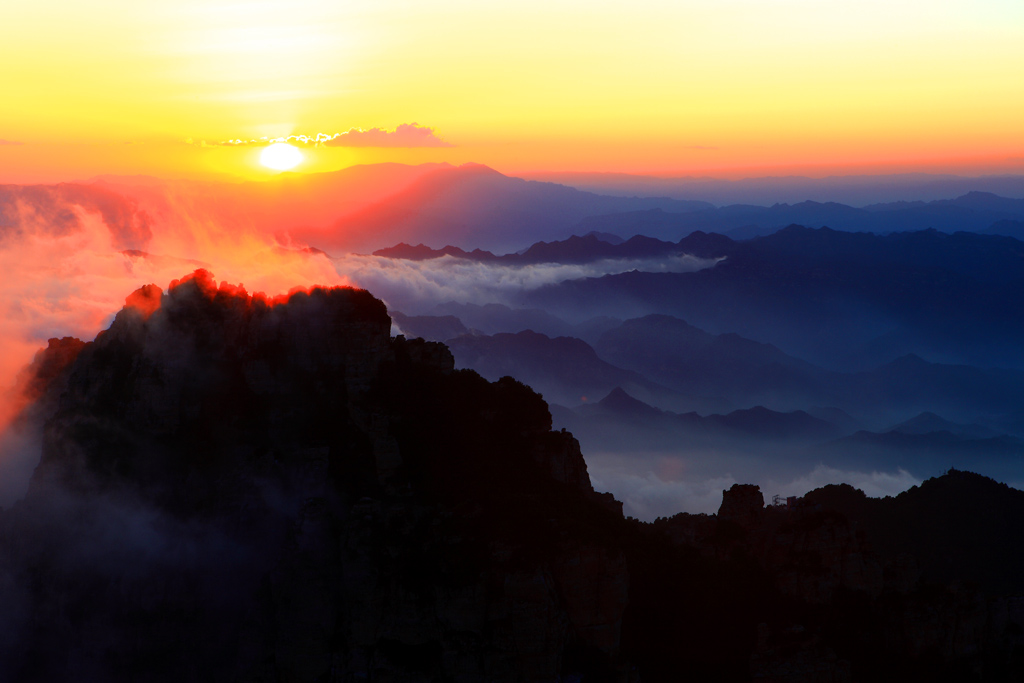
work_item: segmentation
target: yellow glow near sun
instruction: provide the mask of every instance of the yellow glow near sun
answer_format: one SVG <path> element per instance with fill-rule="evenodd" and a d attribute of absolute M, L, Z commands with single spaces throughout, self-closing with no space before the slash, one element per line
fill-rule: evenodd
<path fill-rule="evenodd" d="M 269 145 L 260 153 L 260 163 L 269 168 L 277 170 L 287 170 L 293 168 L 303 161 L 303 155 L 299 149 L 292 145 L 282 142 Z"/>

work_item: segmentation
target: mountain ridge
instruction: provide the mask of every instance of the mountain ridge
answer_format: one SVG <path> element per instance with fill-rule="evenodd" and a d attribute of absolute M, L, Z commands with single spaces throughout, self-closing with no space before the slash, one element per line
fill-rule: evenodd
<path fill-rule="evenodd" d="M 981 590 L 918 575 L 914 559 L 875 550 L 856 528 L 857 512 L 823 511 L 812 504 L 767 508 L 757 485 L 735 485 L 724 492 L 717 516 L 680 514 L 648 525 L 622 516 L 621 503 L 594 490 L 578 443 L 569 432 L 551 430 L 551 412 L 536 391 L 508 377 L 492 382 L 456 368 L 445 345 L 391 335 L 386 306 L 363 289 L 314 287 L 276 298 L 253 295 L 197 270 L 166 290 L 150 285 L 131 294 L 109 328 L 87 344 L 55 339 L 33 370 L 55 411 L 45 416 L 43 455 L 26 499 L 0 514 L 0 675 L 29 683 L 57 680 L 241 681 L 346 679 L 423 681 L 480 680 L 601 683 L 681 680 L 740 681 L 769 676 L 886 680 L 955 680 L 978 670 L 994 680 L 1017 674 L 1024 612 L 1009 594 L 1020 590 L 1020 573 L 1003 572 Z M 998 501 L 999 537 L 1016 550 L 1024 516 L 1024 493 L 993 496 L 990 479 L 966 489 L 950 473 L 932 483 L 973 504 L 955 513 L 968 531 L 991 518 L 988 500 Z M 922 570 L 934 573 L 945 552 L 971 547 L 972 538 L 959 532 L 954 539 L 916 538 Z M 935 503 L 912 496 L 893 521 L 910 534 Z"/>

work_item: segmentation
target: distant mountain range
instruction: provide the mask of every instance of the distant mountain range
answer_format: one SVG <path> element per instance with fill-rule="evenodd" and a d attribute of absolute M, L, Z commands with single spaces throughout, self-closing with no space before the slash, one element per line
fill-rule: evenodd
<path fill-rule="evenodd" d="M 767 404 L 788 409 L 799 406 L 830 405 L 861 415 L 899 414 L 914 409 L 931 409 L 950 414 L 1006 413 L 1024 399 L 1024 372 L 929 363 L 912 354 L 870 370 L 848 373 L 828 371 L 783 353 L 772 345 L 755 342 L 735 334 L 711 335 L 671 316 L 654 315 L 627 321 L 603 334 L 595 347 L 602 359 L 653 378 L 678 391 L 699 395 L 713 392 L 739 405 Z M 913 425 L 901 425 L 901 430 L 909 432 Z M 950 429 L 952 422 L 935 428 Z"/>
<path fill-rule="evenodd" d="M 90 209 L 99 203 L 127 202 L 128 210 L 142 209 L 150 216 L 176 221 L 205 220 L 215 225 L 271 233 L 285 243 L 300 241 L 331 252 L 352 251 L 368 252 L 400 241 L 462 244 L 485 249 L 514 250 L 524 243 L 571 236 L 574 226 L 588 216 L 652 209 L 680 212 L 714 208 L 709 202 L 663 198 L 635 198 L 599 195 L 556 184 L 530 181 L 508 176 L 480 164 L 426 164 L 415 166 L 390 163 L 354 166 L 328 173 L 310 174 L 285 173 L 269 181 L 243 183 L 172 181 L 136 176 L 103 176 L 68 191 L 41 186 L 31 192 L 41 197 L 40 213 L 60 215 L 63 209 L 76 204 Z M 8 200 L 28 191 L 17 186 L 0 186 L 0 214 Z M 146 249 L 146 242 L 124 242 L 123 248 Z"/>
<path fill-rule="evenodd" d="M 630 272 L 558 283 L 521 294 L 518 304 L 542 309 L 569 319 L 602 315 L 628 317 L 652 313 L 673 315 L 711 332 L 734 332 L 751 339 L 774 344 L 787 353 L 834 369 L 866 369 L 911 353 L 934 361 L 1024 368 L 1019 350 L 1024 343 L 1024 243 L 1013 238 L 965 233 L 949 235 L 934 230 L 883 236 L 792 226 L 769 236 L 737 243 L 718 236 L 717 254 L 726 258 L 716 266 L 692 273 Z M 664 249 L 679 249 L 678 243 Z"/>
<path fill-rule="evenodd" d="M 576 324 L 569 323 L 540 309 L 512 308 L 504 304 L 492 303 L 483 305 L 449 302 L 437 304 L 428 315 L 407 315 L 393 309 L 390 313 L 404 334 L 433 341 L 446 341 L 467 333 L 479 334 L 514 333 L 526 331 L 538 332 L 551 337 L 571 336 L 579 338 L 591 343 L 606 331 L 622 323 L 619 318 L 603 317 L 592 318 Z"/>
<path fill-rule="evenodd" d="M 637 210 L 658 209 L 681 212 L 714 208 L 706 202 L 660 198 L 629 198 L 598 195 L 555 184 L 529 181 L 504 175 L 485 166 L 469 164 L 454 168 L 440 168 L 424 174 L 393 194 L 350 212 L 339 215 L 331 225 L 312 230 L 298 230 L 293 235 L 328 250 L 357 250 L 372 249 L 400 241 L 424 241 L 466 244 L 479 248 L 511 250 L 530 241 L 570 236 L 575 225 L 588 216 Z"/>
<path fill-rule="evenodd" d="M 672 213 L 659 209 L 590 217 L 581 221 L 577 227 L 577 235 L 592 231 L 608 232 L 624 237 L 640 234 L 667 239 L 676 239 L 694 230 L 722 232 L 742 239 L 769 233 L 793 223 L 809 227 L 829 227 L 836 230 L 883 233 L 935 229 L 946 232 L 964 231 L 1015 236 L 1019 234 L 1019 223 L 1024 217 L 1024 199 L 1008 199 L 994 194 L 974 191 L 953 199 L 927 202 L 895 202 L 858 208 L 838 203 L 805 201 L 794 204 L 776 204 L 767 207 L 750 205 L 732 205 L 683 213 Z"/>
<path fill-rule="evenodd" d="M 625 196 L 670 197 L 680 199 L 699 199 L 719 205 L 742 204 L 770 205 L 781 202 L 793 204 L 808 200 L 820 202 L 839 202 L 859 207 L 886 202 L 906 200 L 929 201 L 959 196 L 972 191 L 979 191 L 1014 197 L 1024 197 L 1024 175 L 993 175 L 976 177 L 919 173 L 833 176 L 818 178 L 796 176 L 754 177 L 735 180 L 703 177 L 660 177 L 629 174 L 603 173 L 553 173 L 525 174 L 528 179 L 559 183 L 597 193 Z"/>
<path fill-rule="evenodd" d="M 543 263 L 588 263 L 604 259 L 617 260 L 658 258 L 683 253 L 704 258 L 713 258 L 725 256 L 735 248 L 733 241 L 722 235 L 696 231 L 674 243 L 640 235 L 636 235 L 627 240 L 610 240 L 608 235 L 593 231 L 583 236 L 573 235 L 564 240 L 538 242 L 519 252 L 499 255 L 483 250 L 466 251 L 451 244 L 436 250 L 423 244 L 413 245 L 402 243 L 375 251 L 374 255 L 391 258 L 419 261 L 449 256 L 490 263 L 499 263 L 509 265 L 527 265 Z"/>
<path fill-rule="evenodd" d="M 621 388 L 617 387 L 597 403 L 578 406 L 574 411 L 585 418 L 615 421 L 625 420 L 634 422 L 637 427 L 643 423 L 652 429 L 676 430 L 687 435 L 690 439 L 726 436 L 774 440 L 797 441 L 818 440 L 838 436 L 843 431 L 829 422 L 815 417 L 804 411 L 779 412 L 761 406 L 733 411 L 726 414 L 713 414 L 701 416 L 695 412 L 680 414 L 659 410 L 632 397 Z"/>
<path fill-rule="evenodd" d="M 965 437 L 943 430 L 924 433 L 907 433 L 896 431 L 881 433 L 862 431 L 819 446 L 815 451 L 816 456 L 827 462 L 857 463 L 859 467 L 882 469 L 900 467 L 919 476 L 933 476 L 949 468 L 970 469 L 1004 481 L 1009 481 L 1019 485 L 1024 464 L 1024 440 L 1006 435 L 978 438 Z"/>
<path fill-rule="evenodd" d="M 623 387 L 653 403 L 696 410 L 713 409 L 727 404 L 721 400 L 700 399 L 675 392 L 633 371 L 617 367 L 599 358 L 592 347 L 582 340 L 569 337 L 551 337 L 531 331 L 523 331 L 515 334 L 503 333 L 492 335 L 464 335 L 446 341 L 455 357 L 457 367 L 471 368 L 492 381 L 508 375 L 528 384 L 539 392 L 550 402 L 572 405 L 590 400 L 595 401 L 617 387 Z"/>
<path fill-rule="evenodd" d="M 725 458 L 719 467 L 727 471 L 736 458 L 759 457 L 759 467 L 775 468 L 776 474 L 804 464 L 816 463 L 839 470 L 907 471 L 921 478 L 940 474 L 950 467 L 965 468 L 1016 483 L 1024 472 L 1024 440 L 992 431 L 982 435 L 965 432 L 957 434 L 942 428 L 947 421 L 936 416 L 934 429 L 927 429 L 922 420 L 916 420 L 916 431 L 897 428 L 886 431 L 848 431 L 852 418 L 841 411 L 816 411 L 818 417 L 802 410 L 783 412 L 761 406 L 719 414 L 676 413 L 661 410 L 635 398 L 619 387 L 595 403 L 571 407 L 552 405 L 555 426 L 567 428 L 592 452 L 618 452 L 627 456 L 661 452 L 676 453 L 686 461 L 696 459 L 705 453 L 715 453 L 717 458 Z M 704 461 L 703 468 L 715 465 Z"/>
<path fill-rule="evenodd" d="M 906 434 L 925 434 L 942 431 L 950 433 L 957 437 L 970 438 L 987 438 L 998 436 L 999 432 L 983 425 L 975 424 L 962 424 L 950 421 L 932 412 L 926 411 L 910 419 L 892 427 L 888 431 Z"/>
<path fill-rule="evenodd" d="M 945 231 L 997 231 L 1018 236 L 1024 216 L 1024 199 L 1010 199 L 980 188 L 1022 195 L 1011 185 L 976 183 L 957 195 L 950 191 L 937 201 L 900 201 L 857 207 L 831 201 L 809 201 L 806 194 L 792 203 L 778 203 L 777 195 L 768 206 L 728 203 L 723 206 L 696 198 L 679 199 L 666 196 L 621 196 L 581 190 L 566 185 L 507 176 L 480 164 L 427 164 L 416 166 L 377 164 L 318 174 L 284 174 L 268 182 L 204 183 L 133 177 L 102 177 L 82 186 L 54 186 L 40 195 L 42 212 L 59 216 L 63 206 L 76 205 L 106 212 L 112 226 L 129 212 L 144 211 L 149 218 L 198 219 L 276 234 L 284 241 L 301 241 L 328 251 L 373 251 L 399 242 L 459 245 L 463 248 L 510 252 L 535 241 L 562 239 L 595 231 L 625 239 L 637 234 L 675 241 L 695 230 L 726 233 L 742 239 L 764 234 L 793 223 L 851 231 L 891 232 L 933 228 Z M 137 225 L 123 247 L 146 250 L 145 225 Z M 0 207 L 15 189 L 0 187 Z M 919 195 L 903 193 L 900 199 Z"/>
<path fill-rule="evenodd" d="M 376 252 L 394 258 L 435 258 L 444 256 L 524 266 L 534 263 L 584 263 L 607 260 L 671 258 L 685 253 L 721 261 L 714 267 L 688 273 L 631 271 L 599 277 L 570 280 L 519 293 L 504 304 L 506 324 L 509 311 L 531 309 L 532 323 L 522 318 L 515 328 L 466 322 L 468 326 L 485 332 L 533 330 L 556 336 L 580 336 L 573 326 L 589 319 L 633 318 L 647 314 L 671 315 L 710 332 L 735 333 L 752 340 L 772 344 L 787 354 L 829 368 L 846 371 L 870 369 L 904 356 L 917 355 L 937 363 L 1024 368 L 1019 350 L 1024 341 L 1024 242 L 1009 237 L 961 232 L 952 235 L 933 230 L 879 235 L 791 226 L 768 236 L 739 242 L 715 233 L 694 232 L 675 243 L 639 236 L 615 245 L 591 235 L 535 244 L 520 253 L 465 252 L 452 246 L 439 250 L 402 244 Z M 431 312 L 463 316 L 467 304 L 452 303 Z"/>
<path fill-rule="evenodd" d="M 874 428 L 910 434 L 946 431 L 964 437 L 988 437 L 1015 432 L 969 422 L 989 416 L 1008 415 L 1024 402 L 1024 371 L 987 369 L 927 362 L 912 354 L 868 370 L 844 373 L 828 370 L 787 354 L 773 346 L 732 334 L 713 335 L 672 316 L 654 315 L 619 322 L 612 319 L 594 319 L 577 327 L 588 332 L 593 345 L 575 337 L 537 333 L 533 328 L 570 330 L 574 327 L 541 311 L 519 311 L 495 304 L 482 307 L 450 304 L 440 307 L 448 316 L 409 316 L 393 312 L 402 332 L 448 343 L 461 367 L 469 367 L 494 380 L 508 374 L 535 387 L 550 401 L 568 406 L 600 399 L 618 386 L 660 408 L 707 413 L 761 406 L 783 411 L 806 410 L 827 405 L 840 412 L 835 423 L 843 428 L 867 422 Z M 517 331 L 486 334 L 474 325 L 466 326 L 457 314 L 464 312 L 493 331 L 504 328 Z M 962 425 L 937 416 L 936 412 L 968 422 Z M 918 417 L 896 425 L 894 421 L 910 414 Z"/>
<path fill-rule="evenodd" d="M 447 342 L 459 367 L 472 368 L 493 381 L 507 375 L 533 386 L 550 402 L 555 425 L 572 431 L 590 453 L 617 453 L 627 459 L 661 452 L 674 454 L 706 476 L 722 476 L 740 466 L 745 471 L 798 473 L 818 464 L 839 471 L 904 471 L 920 478 L 939 474 L 949 467 L 969 468 L 1006 481 L 1024 481 L 1024 440 L 1017 435 L 1024 422 L 1015 413 L 1024 402 L 1024 372 L 929 363 L 912 354 L 861 372 L 835 372 L 734 333 L 712 334 L 675 317 L 659 314 L 619 321 L 607 317 L 573 325 L 539 309 L 515 309 L 499 304 L 480 306 L 451 303 L 438 306 L 436 317 L 392 314 L 404 333 Z M 588 330 L 590 343 L 567 335 L 575 329 Z M 704 453 L 716 453 L 714 459 L 693 460 Z M 548 329 L 544 335 L 530 328 Z"/>
<path fill-rule="evenodd" d="M 847 232 L 872 232 L 876 233 L 911 232 L 933 229 L 943 232 L 972 232 L 1021 238 L 1024 234 L 1024 199 L 1009 199 L 986 193 L 972 192 L 955 199 L 926 202 L 899 202 L 857 208 L 835 203 L 803 202 L 795 205 L 777 204 L 769 207 L 734 205 L 717 208 L 689 209 L 683 212 L 654 208 L 637 211 L 588 216 L 573 227 L 574 236 L 556 249 L 546 242 L 539 242 L 521 252 L 498 256 L 482 249 L 469 252 L 450 245 L 439 249 L 402 244 L 375 252 L 379 255 L 418 260 L 448 255 L 509 263 L 533 263 L 549 261 L 574 262 L 573 250 L 584 251 L 587 259 L 641 257 L 665 252 L 656 241 L 677 241 L 698 232 L 720 233 L 739 240 L 769 235 L 791 224 L 814 228 L 824 227 Z M 434 240 L 446 233 L 440 230 Z M 586 244 L 571 240 L 590 240 Z"/>

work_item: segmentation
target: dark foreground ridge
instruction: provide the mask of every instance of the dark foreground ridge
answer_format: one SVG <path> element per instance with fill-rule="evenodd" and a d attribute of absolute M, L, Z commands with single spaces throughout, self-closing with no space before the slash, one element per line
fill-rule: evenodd
<path fill-rule="evenodd" d="M 36 358 L 38 407 L 25 418 L 45 420 L 42 458 L 25 499 L 0 515 L 0 681 L 705 681 L 1014 680 L 1024 670 L 1022 577 L 955 585 L 910 556 L 873 548 L 859 526 L 879 509 L 828 491 L 791 510 L 764 506 L 757 487 L 733 487 L 718 516 L 681 515 L 647 525 L 625 517 L 611 495 L 594 493 L 577 442 L 568 432 L 552 432 L 550 412 L 538 393 L 508 377 L 491 384 L 472 371 L 457 371 L 445 345 L 391 336 L 385 305 L 363 290 L 316 288 L 273 301 L 222 284 L 200 270 L 163 293 L 152 285 L 135 292 L 108 330 L 83 347 L 64 339 Z M 963 524 L 993 516 L 1024 521 L 1024 495 L 986 480 L 951 476 L 894 509 L 902 516 L 934 504 L 933 490 L 954 498 L 961 483 L 976 504 L 965 507 Z M 1019 548 L 1022 523 L 1010 523 L 1003 541 Z M 927 563 L 935 561 L 924 538 L 916 549 Z"/>

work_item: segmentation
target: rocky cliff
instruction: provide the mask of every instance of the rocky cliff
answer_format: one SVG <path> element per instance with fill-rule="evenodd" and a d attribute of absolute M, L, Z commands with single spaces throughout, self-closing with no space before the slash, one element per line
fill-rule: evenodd
<path fill-rule="evenodd" d="M 456 371 L 444 345 L 389 337 L 390 320 L 383 304 L 362 290 L 317 288 L 274 301 L 222 284 L 200 270 L 162 292 L 151 286 L 132 295 L 109 329 L 81 349 L 61 386 L 59 406 L 46 423 L 42 455 L 26 499 L 4 514 L 2 530 L 3 673 L 11 680 L 151 680 L 330 681 L 355 680 L 552 681 L 598 669 L 614 680 L 629 676 L 620 654 L 620 631 L 629 586 L 623 551 L 598 533 L 599 524 L 619 513 L 593 490 L 577 443 L 568 433 L 551 431 L 548 409 L 537 393 L 509 379 L 491 384 L 473 373 Z"/>

